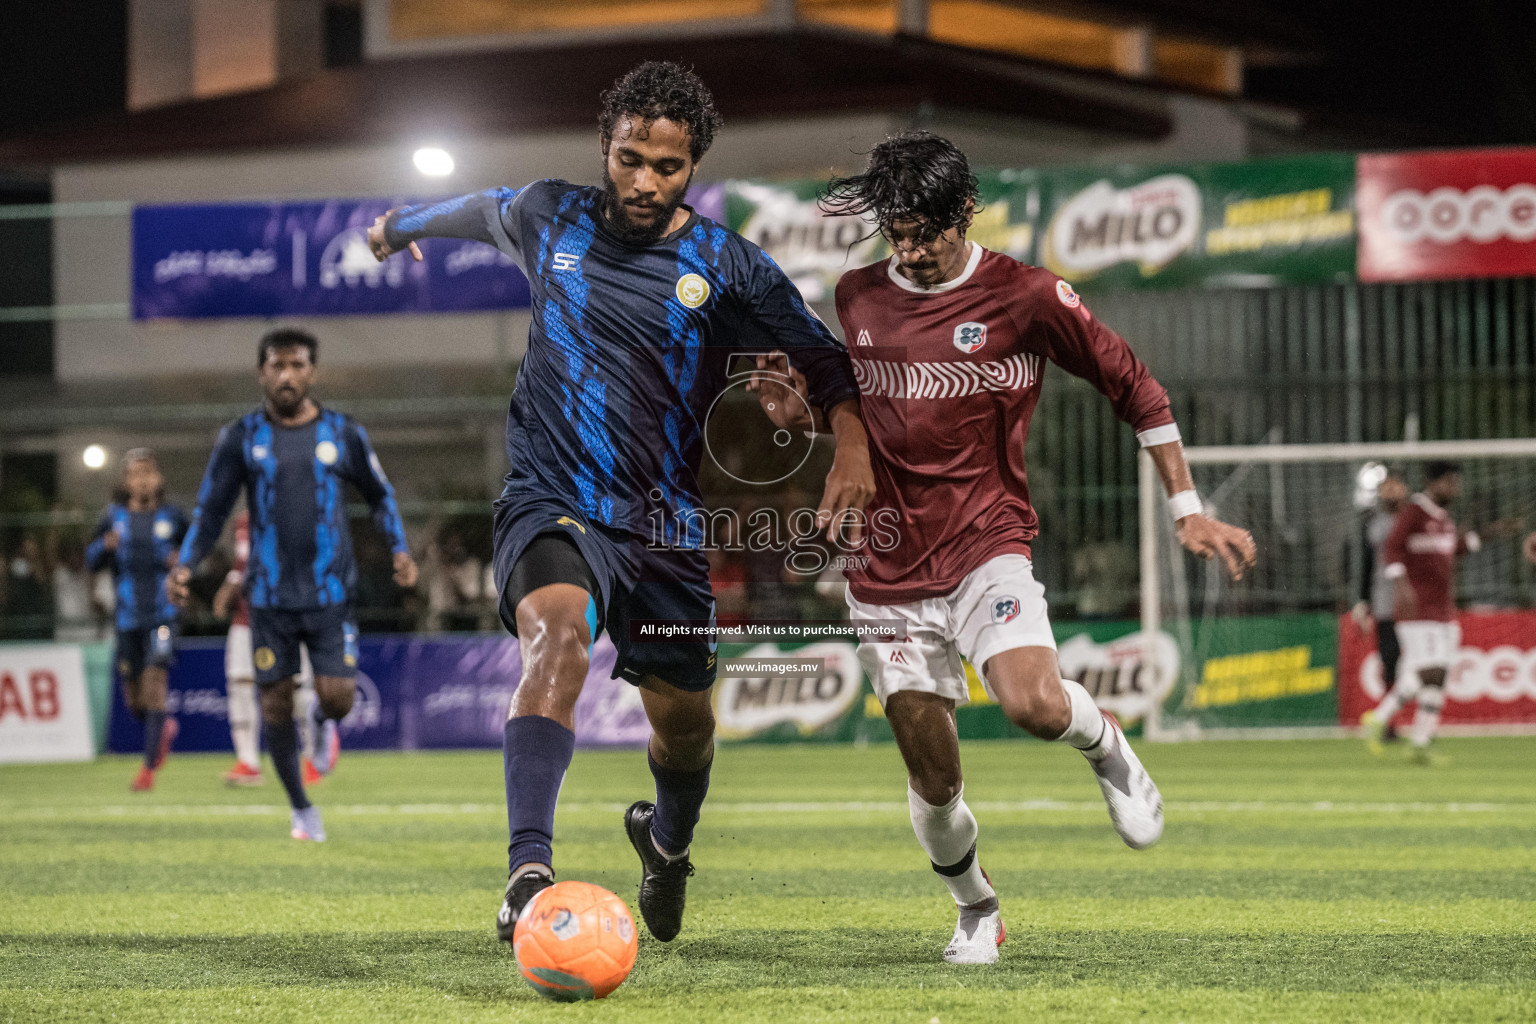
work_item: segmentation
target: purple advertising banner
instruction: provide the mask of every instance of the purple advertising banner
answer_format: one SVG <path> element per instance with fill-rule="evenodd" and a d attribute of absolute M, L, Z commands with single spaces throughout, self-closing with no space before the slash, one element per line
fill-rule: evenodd
<path fill-rule="evenodd" d="M 468 312 L 529 307 L 529 284 L 510 258 L 487 244 L 453 239 L 430 239 L 419 244 L 425 259 L 419 263 L 404 254 L 379 264 L 369 251 L 365 232 L 379 214 L 415 200 L 335 200 L 291 203 L 140 206 L 133 210 L 133 316 L 137 319 Z"/>
<path fill-rule="evenodd" d="M 343 749 L 410 749 L 501 748 L 509 701 L 521 672 L 516 639 L 492 635 L 431 636 L 364 637 L 360 643 L 356 701 L 341 727 Z M 174 749 L 185 752 L 232 750 L 228 726 L 222 641 L 189 640 L 182 646 L 170 675 L 168 705 L 182 727 Z M 586 746 L 643 745 L 651 733 L 637 688 L 610 676 L 617 656 L 611 642 L 603 635 L 592 650 L 589 675 L 576 709 L 577 744 Z M 108 748 L 119 754 L 142 750 L 141 730 L 121 698 L 121 687 L 115 685 Z"/>

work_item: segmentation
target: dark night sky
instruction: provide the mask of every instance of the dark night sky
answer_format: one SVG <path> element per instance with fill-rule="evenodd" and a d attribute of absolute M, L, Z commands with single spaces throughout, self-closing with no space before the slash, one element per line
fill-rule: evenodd
<path fill-rule="evenodd" d="M 1382 120 L 1403 129 L 1393 134 L 1402 144 L 1536 143 L 1536 0 L 1245 0 L 1312 27 L 1324 56 L 1316 63 L 1273 69 L 1249 69 L 1249 96 L 1323 110 L 1351 120 Z M 8 21 L 0 40 L 0 134 L 16 135 L 49 123 L 122 108 L 125 92 L 125 4 L 120 0 L 49 0 L 31 20 Z"/>

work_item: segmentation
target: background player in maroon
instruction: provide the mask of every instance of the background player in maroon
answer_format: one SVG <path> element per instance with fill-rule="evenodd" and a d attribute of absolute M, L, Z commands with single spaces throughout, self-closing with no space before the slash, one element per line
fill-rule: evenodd
<path fill-rule="evenodd" d="M 1412 700 L 1417 704 L 1411 735 L 1413 759 L 1431 764 L 1430 747 L 1438 727 L 1449 668 L 1461 644 L 1454 597 L 1455 557 L 1479 549 L 1482 541 L 1475 532 L 1460 533 L 1446 508 L 1460 495 L 1460 469 L 1455 463 L 1439 461 L 1426 464 L 1424 489 L 1405 502 L 1384 545 L 1387 577 L 1394 581 L 1394 610 L 1401 662 L 1397 683 L 1378 706 L 1361 717 L 1368 747 L 1379 756 L 1384 731 L 1395 715 Z"/>
<path fill-rule="evenodd" d="M 1235 578 L 1252 564 L 1256 553 L 1249 533 L 1203 515 L 1164 391 L 1120 337 L 1095 320 L 1066 281 L 965 240 L 976 206 L 977 184 L 964 155 L 944 138 L 908 131 L 874 148 L 863 175 L 834 181 L 822 206 L 834 214 L 873 215 L 896 255 L 845 275 L 837 287 L 837 307 L 860 388 L 860 413 L 870 438 L 877 489 L 869 514 L 894 524 L 895 544 L 868 545 L 866 566 L 849 572 L 849 603 L 854 620 L 900 620 L 906 631 L 891 642 L 862 642 L 859 655 L 883 703 L 909 773 L 909 806 L 916 835 L 959 906 L 959 921 L 944 958 L 955 963 L 993 963 L 1005 935 L 995 892 L 976 859 L 977 822 L 965 802 L 953 709 L 968 699 L 961 654 L 980 670 L 984 685 L 1014 723 L 1042 739 L 1066 741 L 1088 756 L 1118 832 L 1135 849 L 1152 845 L 1162 831 L 1161 797 L 1117 725 L 1076 682 L 1061 679 L 1043 589 L 1031 574 L 1030 545 L 1039 527 L 1029 496 L 1024 455 L 1047 359 L 1096 386 L 1149 450 L 1170 497 L 1181 543 L 1199 556 L 1222 558 Z M 785 401 L 787 384 L 762 378 L 757 387 L 765 409 L 785 427 L 804 403 Z"/>

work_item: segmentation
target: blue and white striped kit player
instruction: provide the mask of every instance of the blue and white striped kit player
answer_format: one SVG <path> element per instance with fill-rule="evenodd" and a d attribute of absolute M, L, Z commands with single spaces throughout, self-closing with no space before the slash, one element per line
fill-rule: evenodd
<path fill-rule="evenodd" d="M 384 251 L 400 251 L 421 237 L 456 237 L 489 243 L 515 259 L 530 279 L 534 320 L 508 415 L 506 445 L 510 468 L 495 508 L 495 563 L 504 624 L 516 634 L 519 601 L 544 583 L 577 582 L 588 590 L 587 632 L 593 639 L 605 627 L 619 654 L 614 674 L 633 683 L 702 694 L 712 686 L 716 675 L 714 642 L 706 638 L 653 643 L 631 642 L 631 620 L 713 621 L 714 607 L 703 544 L 699 472 L 706 416 L 727 383 L 728 362 L 736 353 L 782 350 L 808 380 L 810 402 L 826 410 L 855 400 L 858 392 L 845 349 L 813 313 L 780 268 L 757 246 L 691 210 L 679 227 L 645 244 L 616 234 L 603 209 L 605 190 L 546 179 L 519 189 L 496 189 L 394 213 L 383 225 Z M 567 723 L 515 710 L 505 733 L 512 878 L 497 926 L 507 942 L 530 889 L 515 893 L 524 866 L 549 866 L 553 805 L 575 741 Z M 645 868 L 639 903 L 652 933 L 668 941 L 680 927 L 687 851 L 708 784 L 708 767 L 673 770 L 656 761 L 654 743 L 649 763 L 657 783 L 657 803 L 637 802 L 625 824 Z"/>
<path fill-rule="evenodd" d="M 375 524 L 397 554 L 409 551 L 394 491 L 362 427 L 345 414 L 325 409 L 301 425 L 283 426 L 263 406 L 222 428 L 205 474 L 192 523 L 181 549 L 181 565 L 194 567 L 214 548 L 237 497 L 243 492 L 250 515 L 250 551 L 246 573 L 254 667 L 263 693 L 278 683 L 290 687 L 301 666 L 301 645 L 308 650 L 328 731 L 345 712 L 325 711 L 327 688 L 346 691 L 335 698 L 348 709 L 358 661 L 357 633 L 350 606 L 357 575 L 348 522 L 345 484 L 353 484 L 371 507 Z M 263 700 L 269 745 L 296 814 L 311 809 L 297 776 L 297 754 L 292 755 L 294 779 L 288 779 L 291 715 L 265 713 L 267 701 Z"/>
<path fill-rule="evenodd" d="M 115 667 L 129 707 L 144 724 L 144 770 L 134 788 L 147 789 L 152 785 L 153 771 L 158 768 L 174 735 L 174 724 L 167 733 L 165 702 L 165 675 L 173 664 L 178 630 L 177 611 L 165 592 L 165 578 L 188 524 L 180 508 L 154 499 L 130 508 L 130 503 L 112 503 L 96 527 L 86 551 L 86 563 L 94 572 L 110 568 L 115 578 Z M 152 456 L 135 454 L 146 450 L 131 451 L 125 462 L 152 461 Z M 146 672 L 155 676 L 147 690 L 144 686 Z"/>

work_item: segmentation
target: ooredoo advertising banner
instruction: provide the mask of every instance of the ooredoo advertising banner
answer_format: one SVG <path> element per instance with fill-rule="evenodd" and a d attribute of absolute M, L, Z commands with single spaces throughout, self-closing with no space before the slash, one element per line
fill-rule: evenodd
<path fill-rule="evenodd" d="M 1501 277 L 1536 274 L 1536 149 L 1498 149 L 1390 154 L 1365 154 L 1358 157 L 1359 278 L 1369 282 Z"/>
<path fill-rule="evenodd" d="M 60 644 L 0 645 L 0 763 L 86 761 L 95 755 L 90 704 L 87 693 L 82 652 L 78 645 Z"/>
<path fill-rule="evenodd" d="M 1441 721 L 1447 724 L 1509 724 L 1536 723 L 1536 611 L 1461 615 L 1461 647 L 1450 669 Z M 1346 614 L 1339 621 L 1339 723 L 1348 726 L 1358 725 L 1361 714 L 1375 706 L 1386 693 L 1381 661 L 1375 646 L 1374 630 L 1364 631 Z M 1412 719 L 1412 706 L 1399 718 L 1403 723 Z"/>

